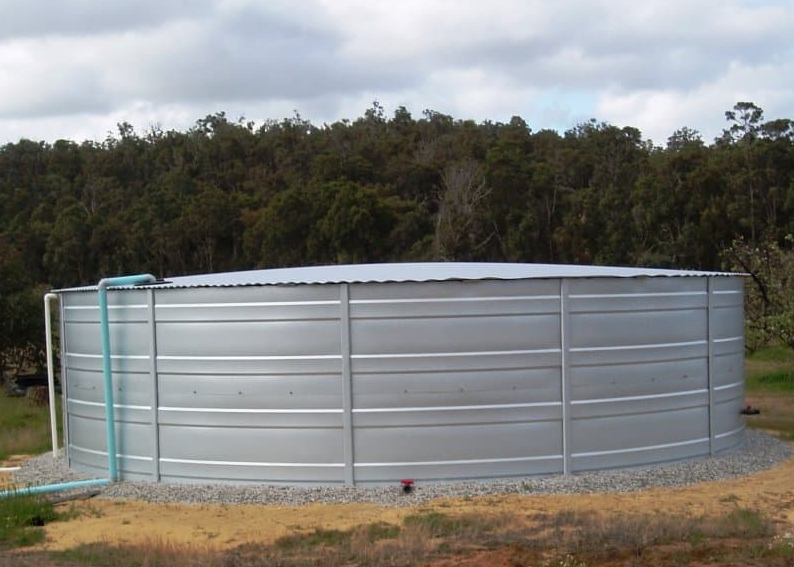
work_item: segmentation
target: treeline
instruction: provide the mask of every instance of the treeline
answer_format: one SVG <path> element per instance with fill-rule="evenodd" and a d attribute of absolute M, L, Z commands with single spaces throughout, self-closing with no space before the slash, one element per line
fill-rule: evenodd
<path fill-rule="evenodd" d="M 125 123 L 102 143 L 61 140 L 51 144 L 26 140 L 0 147 L 0 298 L 26 289 L 86 284 L 116 273 L 150 272 L 160 276 L 261 267 L 410 260 L 469 260 L 586 263 L 713 269 L 721 267 L 720 252 L 739 237 L 747 242 L 780 241 L 794 230 L 794 121 L 787 119 L 766 121 L 759 107 L 743 101 L 727 112 L 723 135 L 709 144 L 690 128 L 679 129 L 662 148 L 643 139 L 638 129 L 590 121 L 561 134 L 547 129 L 535 132 L 518 116 L 507 123 L 471 122 L 428 110 L 418 119 L 401 107 L 390 117 L 377 102 L 357 120 L 318 126 L 298 117 L 262 124 L 230 120 L 223 114 L 208 116 L 184 133 L 153 128 L 142 134 Z"/>

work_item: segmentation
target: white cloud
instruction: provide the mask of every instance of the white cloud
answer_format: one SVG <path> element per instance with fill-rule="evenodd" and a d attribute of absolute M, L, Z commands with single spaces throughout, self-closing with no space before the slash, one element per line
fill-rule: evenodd
<path fill-rule="evenodd" d="M 160 26 L 167 22 L 184 18 L 192 18 L 209 10 L 212 4 L 210 0 L 169 0 L 165 2 L 158 0 L 114 1 L 94 0 L 0 0 L 0 12 L 3 16 L 0 20 L 0 39 L 25 37 L 32 38 L 59 36 L 82 36 L 117 31 L 128 31 Z"/>
<path fill-rule="evenodd" d="M 100 138 L 120 120 L 144 128 L 153 121 L 175 129 L 189 127 L 196 119 L 219 110 L 257 120 L 290 116 L 294 109 L 319 122 L 359 116 L 376 98 L 391 109 L 403 104 L 416 114 L 429 107 L 462 118 L 505 120 L 520 114 L 536 129 L 547 127 L 562 129 L 590 116 L 637 127 L 660 143 L 680 125 L 701 129 L 708 138 L 721 128 L 722 112 L 739 100 L 752 100 L 766 109 L 768 118 L 794 116 L 794 88 L 788 78 L 794 61 L 794 5 L 774 0 L 650 0 L 563 0 L 554 3 L 538 0 L 407 0 L 398 4 L 357 0 L 215 0 L 159 2 L 152 0 L 79 0 L 75 2 L 0 0 L 0 143 L 24 136 L 52 139 L 56 130 L 63 136 Z"/>
<path fill-rule="evenodd" d="M 725 75 L 696 89 L 686 91 L 673 89 L 624 93 L 618 92 L 608 92 L 602 95 L 598 101 L 595 112 L 598 117 L 622 126 L 640 126 L 644 137 L 653 139 L 656 144 L 662 145 L 675 130 L 685 126 L 700 130 L 705 142 L 709 143 L 720 134 L 725 125 L 724 112 L 731 109 L 737 101 L 753 101 L 764 109 L 766 118 L 791 117 L 794 113 L 794 91 L 791 87 L 790 77 L 794 71 L 794 61 L 779 65 L 762 65 L 753 67 L 738 63 L 731 63 Z"/>

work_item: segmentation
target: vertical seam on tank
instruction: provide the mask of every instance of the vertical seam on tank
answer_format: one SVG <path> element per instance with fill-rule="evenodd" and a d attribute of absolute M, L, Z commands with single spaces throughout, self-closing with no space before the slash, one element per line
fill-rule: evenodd
<path fill-rule="evenodd" d="M 343 282 L 340 286 L 340 313 L 341 353 L 343 429 L 344 438 L 343 443 L 344 475 L 344 482 L 348 485 L 355 485 L 354 473 L 353 430 L 352 415 L 353 406 L 351 359 L 350 336 L 349 291 L 349 284 Z"/>
<path fill-rule="evenodd" d="M 69 419 L 68 408 L 68 393 L 66 363 L 66 351 L 65 312 L 65 296 L 61 295 L 58 302 L 59 306 L 59 329 L 60 335 L 59 339 L 60 347 L 60 361 L 61 371 L 60 382 L 62 393 L 62 401 L 63 437 L 64 457 L 68 468 L 71 467 L 71 460 L 69 448 L 69 430 L 68 423 Z"/>
<path fill-rule="evenodd" d="M 561 420 L 563 464 L 563 475 L 571 474 L 570 421 L 570 408 L 569 355 L 570 339 L 569 335 L 570 327 L 569 323 L 570 315 L 568 280 L 560 278 L 560 342 L 561 364 L 560 368 L 561 384 L 561 409 L 562 413 Z"/>
<path fill-rule="evenodd" d="M 160 458 L 159 435 L 159 392 L 157 358 L 156 327 L 155 289 L 150 289 L 147 291 L 148 297 L 148 323 L 150 334 L 150 347 L 149 351 L 150 363 L 150 396 L 152 431 L 152 458 L 153 466 L 152 475 L 155 482 L 160 482 Z"/>
<path fill-rule="evenodd" d="M 708 276 L 707 281 L 707 328 L 708 344 L 707 357 L 708 399 L 708 420 L 709 442 L 709 451 L 710 455 L 715 455 L 715 417 L 714 390 L 714 336 L 715 332 L 713 319 L 714 313 L 714 278 Z"/>

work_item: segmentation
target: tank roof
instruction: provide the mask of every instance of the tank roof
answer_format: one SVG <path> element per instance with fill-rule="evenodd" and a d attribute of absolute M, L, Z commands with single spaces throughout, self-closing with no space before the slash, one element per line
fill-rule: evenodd
<path fill-rule="evenodd" d="M 179 288 L 322 284 L 355 283 L 420 282 L 576 278 L 694 277 L 715 276 L 743 276 L 736 273 L 627 267 L 551 264 L 456 262 L 427 262 L 423 263 L 394 263 L 339 265 L 267 269 L 171 277 L 164 281 L 149 285 L 140 285 L 135 288 Z M 98 289 L 96 285 L 61 289 L 55 291 L 90 291 Z"/>

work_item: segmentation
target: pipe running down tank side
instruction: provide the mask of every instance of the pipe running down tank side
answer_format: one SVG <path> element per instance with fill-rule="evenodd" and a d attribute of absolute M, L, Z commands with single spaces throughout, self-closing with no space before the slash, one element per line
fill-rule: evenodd
<path fill-rule="evenodd" d="M 68 482 L 0 491 L 0 498 L 18 495 L 27 495 L 48 493 L 79 488 L 109 484 L 118 480 L 118 474 L 115 432 L 115 414 L 113 396 L 110 337 L 107 298 L 108 287 L 134 285 L 155 282 L 156 278 L 149 274 L 139 274 L 137 275 L 114 277 L 102 279 L 98 285 L 98 297 L 101 333 L 105 408 L 109 474 L 107 478 Z M 44 297 L 45 309 L 46 340 L 50 412 L 53 458 L 57 455 L 57 435 L 54 396 L 54 377 L 51 328 L 51 302 L 58 294 L 48 293 Z"/>

